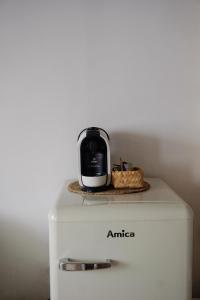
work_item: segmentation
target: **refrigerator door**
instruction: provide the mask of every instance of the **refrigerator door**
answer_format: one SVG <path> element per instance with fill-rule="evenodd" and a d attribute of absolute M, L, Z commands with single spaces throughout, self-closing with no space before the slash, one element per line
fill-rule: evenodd
<path fill-rule="evenodd" d="M 191 300 L 191 261 L 192 253 L 191 249 L 192 231 L 192 222 L 190 219 L 156 220 L 146 220 L 144 221 L 139 220 L 135 221 L 89 222 L 51 222 L 50 229 L 51 300 L 64 300 L 68 299 L 75 300 L 141 300 Z"/>

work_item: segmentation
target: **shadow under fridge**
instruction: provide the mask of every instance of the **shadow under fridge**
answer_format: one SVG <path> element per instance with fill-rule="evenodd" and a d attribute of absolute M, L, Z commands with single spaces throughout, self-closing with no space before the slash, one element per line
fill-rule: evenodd
<path fill-rule="evenodd" d="M 150 190 L 142 193 L 113 196 L 114 195 L 81 195 L 69 192 L 66 183 L 58 199 L 49 213 L 50 281 L 51 300 L 165 300 L 191 300 L 192 262 L 192 238 L 193 216 L 191 208 L 164 182 L 159 179 L 146 178 L 151 186 Z"/>

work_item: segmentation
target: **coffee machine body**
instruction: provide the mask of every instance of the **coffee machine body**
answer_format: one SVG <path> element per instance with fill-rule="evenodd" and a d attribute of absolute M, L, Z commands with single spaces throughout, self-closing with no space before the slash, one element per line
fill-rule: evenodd
<path fill-rule="evenodd" d="M 95 192 L 103 190 L 107 188 L 110 183 L 111 179 L 110 152 L 109 137 L 106 131 L 100 128 L 94 127 L 90 127 L 85 129 L 79 134 L 78 139 L 78 159 L 79 179 L 79 183 L 83 190 L 91 192 Z"/>

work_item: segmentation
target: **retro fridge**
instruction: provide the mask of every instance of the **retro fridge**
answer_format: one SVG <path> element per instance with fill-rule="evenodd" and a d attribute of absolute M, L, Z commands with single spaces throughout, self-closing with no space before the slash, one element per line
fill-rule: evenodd
<path fill-rule="evenodd" d="M 193 216 L 191 208 L 165 183 L 161 179 L 147 179 L 151 186 L 150 190 L 142 193 L 113 196 L 81 195 L 69 192 L 66 185 L 49 213 L 50 255 L 50 282 L 51 300 L 175 300 L 191 300 L 192 249 L 192 238 Z"/>

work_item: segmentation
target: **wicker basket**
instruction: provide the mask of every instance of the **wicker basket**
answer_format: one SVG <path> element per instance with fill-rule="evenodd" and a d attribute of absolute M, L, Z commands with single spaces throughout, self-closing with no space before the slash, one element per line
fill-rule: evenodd
<path fill-rule="evenodd" d="M 131 171 L 112 171 L 112 183 L 115 189 L 116 188 L 139 188 L 144 186 L 144 173 L 142 169 L 138 168 L 135 168 Z"/>

